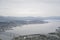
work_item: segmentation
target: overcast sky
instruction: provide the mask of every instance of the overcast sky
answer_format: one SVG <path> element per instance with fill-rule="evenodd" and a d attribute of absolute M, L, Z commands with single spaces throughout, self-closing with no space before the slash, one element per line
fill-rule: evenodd
<path fill-rule="evenodd" d="M 0 0 L 0 15 L 3 16 L 44 16 L 42 17 L 47 16 L 60 16 L 60 0 Z"/>

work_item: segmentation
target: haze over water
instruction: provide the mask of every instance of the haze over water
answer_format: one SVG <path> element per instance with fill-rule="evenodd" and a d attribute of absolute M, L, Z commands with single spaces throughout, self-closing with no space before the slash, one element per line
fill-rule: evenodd
<path fill-rule="evenodd" d="M 5 31 L 8 32 L 16 34 L 22 35 L 35 34 L 46 34 L 51 32 L 55 32 L 58 27 L 60 27 L 60 21 L 50 21 L 49 23 L 39 24 L 32 24 L 24 25 L 11 28 L 14 30 L 9 30 Z"/>

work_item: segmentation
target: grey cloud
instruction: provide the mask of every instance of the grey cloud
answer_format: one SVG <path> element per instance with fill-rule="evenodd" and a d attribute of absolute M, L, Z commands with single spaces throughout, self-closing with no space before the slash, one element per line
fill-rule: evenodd
<path fill-rule="evenodd" d="M 57 15 L 59 15 L 60 11 L 59 12 L 60 8 L 60 0 L 0 0 L 0 15 L 14 15 L 14 13 L 16 17 L 19 13 L 20 14 L 28 14 L 25 16 L 33 14 L 32 16 L 40 16 L 38 15 L 43 16 L 49 16 L 54 15 L 52 16 Z M 8 12 L 7 13 L 7 11 L 8 11 Z M 17 14 L 17 15 L 16 16 L 16 14 Z M 34 15 L 35 14 L 37 15 Z M 24 15 L 22 15 L 22 16 L 23 16 Z"/>

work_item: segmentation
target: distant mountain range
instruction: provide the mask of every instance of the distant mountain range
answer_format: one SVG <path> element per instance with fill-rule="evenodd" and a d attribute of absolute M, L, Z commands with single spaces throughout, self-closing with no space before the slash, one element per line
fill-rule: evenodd
<path fill-rule="evenodd" d="M 0 22 L 4 22 L 8 21 L 9 23 L 9 21 L 20 20 L 25 20 L 23 21 L 32 20 L 41 20 L 39 21 L 44 20 L 60 20 L 60 16 L 56 16 L 46 17 L 8 17 L 0 16 Z"/>
<path fill-rule="evenodd" d="M 44 19 L 49 20 L 60 20 L 60 16 L 53 16 L 49 17 L 45 17 Z"/>

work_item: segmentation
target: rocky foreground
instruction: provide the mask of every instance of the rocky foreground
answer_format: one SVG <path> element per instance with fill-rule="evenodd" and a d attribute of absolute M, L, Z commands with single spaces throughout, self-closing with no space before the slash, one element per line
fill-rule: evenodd
<path fill-rule="evenodd" d="M 31 35 L 26 35 L 13 38 L 12 40 L 59 40 L 60 38 L 59 37 L 55 35 L 52 35 L 48 34 L 50 35 L 46 35 L 40 34 L 42 35 L 38 34 L 33 34 Z"/>

